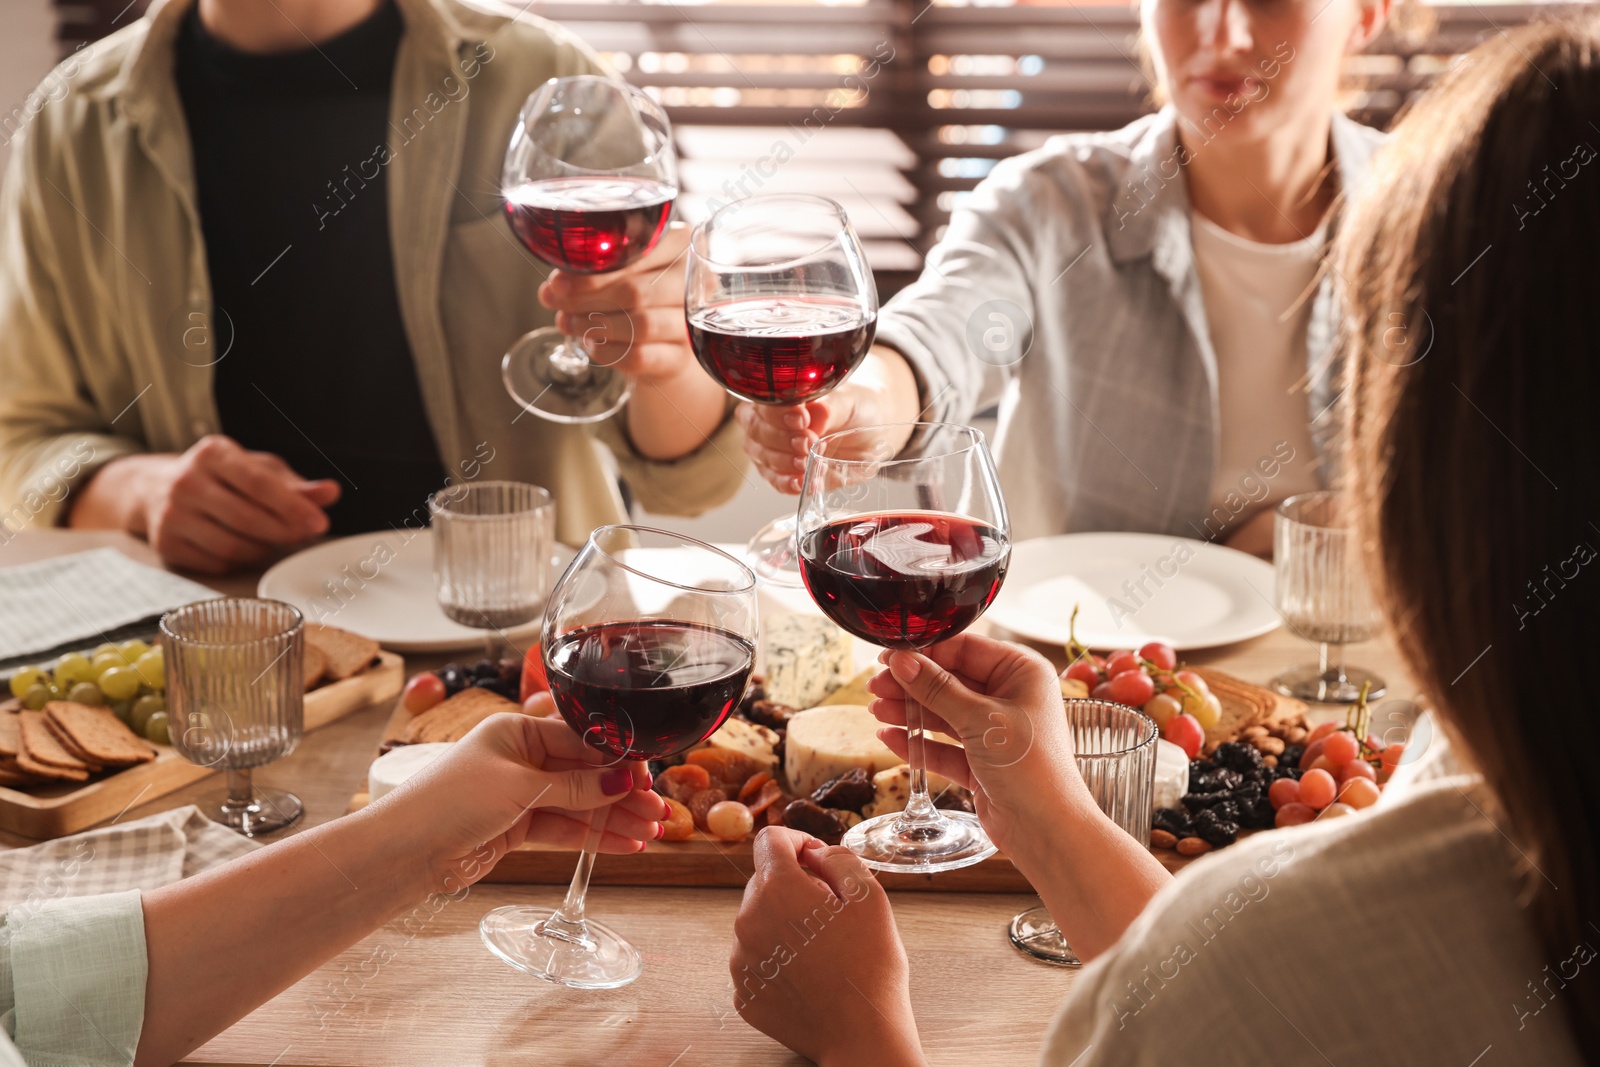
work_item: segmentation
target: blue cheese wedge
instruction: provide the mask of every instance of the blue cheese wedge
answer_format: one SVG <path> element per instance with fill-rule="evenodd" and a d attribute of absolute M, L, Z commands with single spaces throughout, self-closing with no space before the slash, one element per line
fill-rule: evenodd
<path fill-rule="evenodd" d="M 766 694 L 769 700 L 795 708 L 810 709 L 853 676 L 853 638 L 824 617 L 799 614 L 779 614 L 762 620 L 762 640 Z"/>

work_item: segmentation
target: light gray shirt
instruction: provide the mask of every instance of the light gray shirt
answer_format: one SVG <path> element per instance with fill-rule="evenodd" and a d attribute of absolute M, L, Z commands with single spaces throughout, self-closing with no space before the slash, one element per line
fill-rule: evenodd
<path fill-rule="evenodd" d="M 1084 531 L 1158 532 L 1207 539 L 1220 535 L 1235 516 L 1214 509 L 1210 498 L 1220 450 L 1217 372 L 1190 235 L 1190 207 L 1177 138 L 1177 114 L 1170 108 L 1108 133 L 1059 135 L 1041 149 L 1002 161 L 956 214 L 918 279 L 881 311 L 876 339 L 907 357 L 919 380 L 927 420 L 962 422 L 998 402 L 1001 428 L 994 446 L 1015 539 Z M 1317 456 L 1318 482 L 1326 483 L 1338 378 L 1331 349 L 1338 310 L 1333 278 L 1319 281 L 1307 329 L 1308 415 Z M 1382 135 L 1335 113 L 1330 141 L 1343 190 L 1358 184 Z M 1279 469 L 1278 457 L 1263 456 L 1262 474 Z"/>

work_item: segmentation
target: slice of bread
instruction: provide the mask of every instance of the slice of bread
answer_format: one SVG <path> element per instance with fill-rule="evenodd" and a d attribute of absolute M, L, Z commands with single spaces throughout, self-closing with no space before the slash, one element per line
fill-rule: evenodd
<path fill-rule="evenodd" d="M 459 740 L 485 719 L 499 712 L 522 712 L 520 705 L 486 689 L 472 687 L 463 690 L 413 719 L 407 726 L 402 739 L 408 744 Z"/>
<path fill-rule="evenodd" d="M 108 708 L 91 706 L 63 701 L 54 701 L 46 704 L 44 710 L 48 721 L 69 743 L 62 746 L 89 762 L 114 767 L 124 767 L 153 760 L 156 753 Z"/>
<path fill-rule="evenodd" d="M 326 673 L 328 664 L 327 658 L 320 648 L 308 640 L 304 645 L 303 654 L 303 686 L 305 691 L 309 691 L 322 681 Z"/>
<path fill-rule="evenodd" d="M 380 649 L 377 642 L 345 630 L 323 624 L 309 622 L 304 625 L 305 641 L 308 647 L 315 646 L 325 659 L 327 678 L 334 680 L 343 680 L 366 668 L 379 654 Z"/>

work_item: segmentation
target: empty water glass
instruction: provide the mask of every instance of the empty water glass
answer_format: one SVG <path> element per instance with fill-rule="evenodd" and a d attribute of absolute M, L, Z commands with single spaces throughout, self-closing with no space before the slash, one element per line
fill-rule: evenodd
<path fill-rule="evenodd" d="M 253 787 L 252 770 L 292 753 L 303 733 L 303 620 L 299 611 L 284 602 L 245 597 L 227 597 L 193 603 L 167 613 L 160 622 L 168 680 L 167 698 L 171 740 L 176 751 L 191 763 L 226 771 L 227 792 L 201 800 L 198 805 L 210 818 L 249 837 L 286 827 L 304 814 L 301 800 L 289 791 Z"/>
<path fill-rule="evenodd" d="M 486 481 L 449 487 L 436 493 L 430 500 L 436 596 L 444 615 L 463 625 L 486 631 L 486 657 L 497 661 L 503 648 L 503 631 L 541 619 L 551 585 L 551 563 L 555 537 L 555 503 L 549 491 L 538 486 L 508 481 Z"/>
<path fill-rule="evenodd" d="M 1367 670 L 1342 664 L 1342 645 L 1371 639 L 1381 626 L 1381 617 L 1366 582 L 1355 535 L 1346 525 L 1337 493 L 1321 491 L 1292 496 L 1278 505 L 1275 521 L 1275 604 L 1286 625 L 1297 635 L 1319 645 L 1319 662 L 1294 668 L 1279 675 L 1271 684 L 1278 692 L 1303 700 L 1324 703 L 1355 703 L 1365 685 L 1371 698 L 1385 691 L 1384 679 Z"/>
<path fill-rule="evenodd" d="M 1159 733 L 1154 721 L 1133 708 L 1107 701 L 1092 699 L 1065 700 L 1065 709 L 1079 771 L 1097 805 L 1124 831 L 1142 845 L 1148 845 L 1154 806 L 1154 784 Z M 1009 925 L 1009 936 L 1014 946 L 1026 954 L 1048 962 L 1068 966 L 1081 965 L 1045 906 L 1040 905 L 1018 914 Z"/>

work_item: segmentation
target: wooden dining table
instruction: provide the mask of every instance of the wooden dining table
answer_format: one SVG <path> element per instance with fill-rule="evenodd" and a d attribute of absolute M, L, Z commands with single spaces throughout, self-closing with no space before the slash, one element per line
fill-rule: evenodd
<path fill-rule="evenodd" d="M 184 1063 L 265 1067 L 344 1065 L 423 1065 L 618 1064 L 670 1067 L 794 1064 L 804 1062 L 737 1016 L 727 963 L 740 891 L 726 888 L 592 886 L 588 911 L 627 936 L 644 954 L 644 974 L 634 984 L 612 991 L 578 991 L 552 986 L 514 970 L 490 955 L 478 936 L 478 920 L 491 908 L 514 903 L 554 906 L 564 893 L 561 886 L 481 884 L 437 912 L 382 927 L 196 1050 Z M 1023 894 L 892 892 L 895 917 L 911 963 L 911 994 L 924 1048 L 931 1064 L 1016 1064 L 1034 1062 L 1053 1015 L 1070 992 L 1077 971 L 1034 961 L 1013 949 L 1005 932 L 1012 916 L 1038 901 Z M 256 772 L 256 782 L 292 790 L 305 802 L 305 818 L 266 840 L 292 835 L 346 814 L 353 793 L 361 789 L 391 705 L 363 709 L 305 736 L 295 753 Z M 1281 629 L 1248 642 L 1185 654 L 1190 663 L 1214 666 L 1257 684 L 1316 653 L 1306 642 Z M 0 567 L 109 545 L 142 562 L 161 565 L 147 544 L 115 533 L 45 530 L 21 532 L 0 549 Z M 1389 679 L 1389 696 L 1415 699 L 1414 688 L 1391 645 L 1377 641 L 1346 648 L 1347 657 Z M 221 786 L 216 775 L 127 811 L 126 820 L 182 806 Z M 223 593 L 254 594 L 258 574 L 201 579 Z M 450 657 L 434 654 L 408 657 L 408 673 L 439 667 Z M 21 847 L 33 842 L 0 832 L 0 847 Z M 1061 649 L 1039 648 L 1061 660 Z"/>

